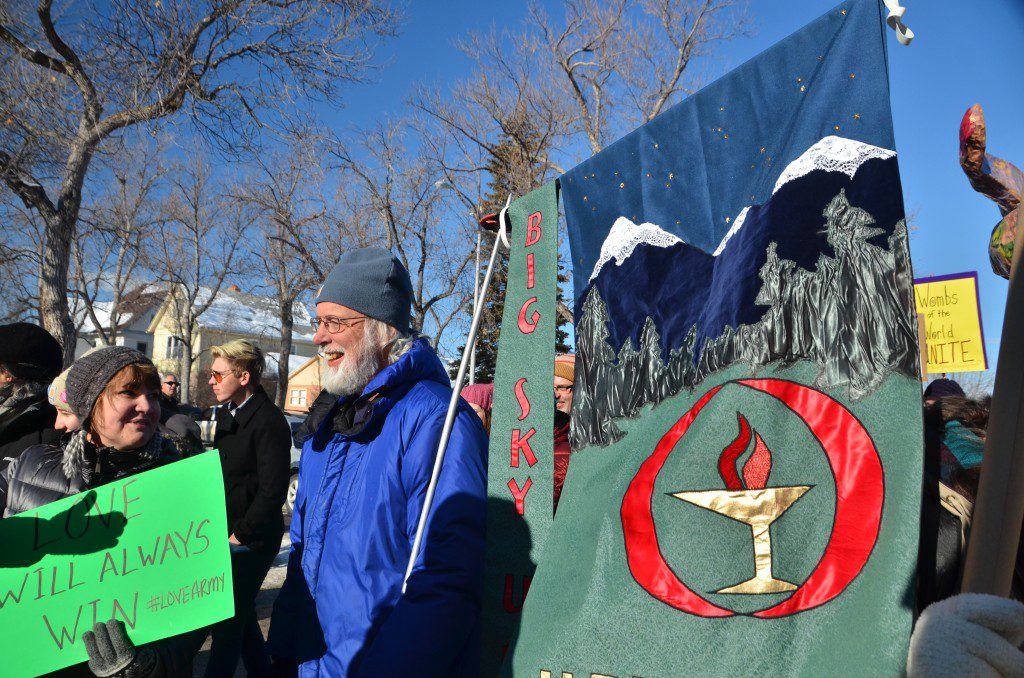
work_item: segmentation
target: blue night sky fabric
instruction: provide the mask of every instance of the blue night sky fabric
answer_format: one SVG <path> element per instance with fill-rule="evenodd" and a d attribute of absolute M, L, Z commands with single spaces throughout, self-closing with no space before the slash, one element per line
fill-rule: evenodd
<path fill-rule="evenodd" d="M 605 238 L 617 218 L 623 215 L 636 223 L 650 222 L 706 253 L 712 253 L 744 207 L 768 202 L 779 175 L 789 164 L 826 135 L 835 135 L 887 149 L 894 149 L 889 100 L 882 6 L 877 0 L 849 0 L 600 152 L 563 175 L 561 183 L 574 267 L 575 296 L 578 313 Z"/>

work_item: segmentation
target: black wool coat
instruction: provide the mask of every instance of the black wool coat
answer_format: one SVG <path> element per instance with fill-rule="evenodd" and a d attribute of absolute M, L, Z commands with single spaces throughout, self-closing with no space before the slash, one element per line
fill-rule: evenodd
<path fill-rule="evenodd" d="M 44 393 L 28 401 L 22 403 L 11 410 L 0 415 L 0 444 L 6 444 L 16 440 L 32 432 L 52 427 L 56 417 L 56 409 L 48 402 L 46 394 Z"/>
<path fill-rule="evenodd" d="M 291 431 L 284 414 L 274 404 L 260 386 L 253 396 L 232 414 L 225 405 L 208 410 L 207 417 L 217 421 L 213 447 L 219 450 L 224 476 L 228 529 L 244 545 L 257 552 L 274 554 L 278 551 L 284 531 L 283 508 L 290 476 Z"/>

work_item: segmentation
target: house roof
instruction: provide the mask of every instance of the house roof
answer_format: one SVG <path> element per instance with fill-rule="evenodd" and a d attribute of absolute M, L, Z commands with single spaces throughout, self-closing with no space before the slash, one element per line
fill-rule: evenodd
<path fill-rule="evenodd" d="M 118 315 L 118 322 L 117 329 L 122 330 L 131 326 L 147 313 L 163 302 L 167 295 L 166 290 L 162 290 L 146 284 L 125 292 L 117 307 Z M 69 299 L 73 309 L 77 306 L 74 314 L 76 324 L 81 323 L 80 332 L 84 334 L 95 333 L 97 329 L 83 304 L 76 304 Z M 93 308 L 96 318 L 105 331 L 108 327 L 115 307 L 113 301 L 94 301 Z"/>
<path fill-rule="evenodd" d="M 242 292 L 236 289 L 222 289 L 218 291 L 210 306 L 198 317 L 198 325 L 200 329 L 215 330 L 250 335 L 257 337 L 276 340 L 280 335 L 281 322 L 279 318 L 277 300 L 272 297 L 265 297 Z M 307 307 L 298 301 L 293 306 L 293 340 L 312 343 L 314 333 L 311 326 L 312 318 Z M 213 293 L 210 288 L 201 287 L 193 306 L 198 311 L 207 301 Z M 154 321 L 154 326 L 170 304 L 170 299 Z"/>

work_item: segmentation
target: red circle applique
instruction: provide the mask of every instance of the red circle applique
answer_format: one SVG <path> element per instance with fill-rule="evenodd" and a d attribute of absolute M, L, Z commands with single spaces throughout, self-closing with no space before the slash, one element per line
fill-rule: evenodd
<path fill-rule="evenodd" d="M 662 437 L 649 457 L 642 463 L 624 495 L 620 512 L 629 569 L 637 583 L 654 597 L 679 610 L 703 617 L 725 617 L 741 614 L 709 602 L 682 582 L 668 564 L 661 551 L 653 519 L 652 502 L 655 481 L 669 456 L 702 410 L 725 385 L 738 384 L 775 397 L 799 417 L 822 446 L 835 479 L 836 505 L 832 532 L 824 553 L 811 575 L 784 601 L 748 615 L 761 618 L 781 617 L 817 607 L 835 598 L 857 577 L 869 558 L 879 534 L 884 496 L 884 477 L 880 458 L 870 435 L 853 414 L 838 402 L 821 392 L 794 382 L 776 379 L 741 379 L 715 387 L 701 397 Z"/>

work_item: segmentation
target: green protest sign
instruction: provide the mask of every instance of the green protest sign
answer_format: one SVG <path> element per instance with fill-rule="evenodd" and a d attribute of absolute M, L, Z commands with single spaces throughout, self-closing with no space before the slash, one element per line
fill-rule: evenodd
<path fill-rule="evenodd" d="M 122 619 L 133 642 L 139 645 L 208 625 L 233 615 L 232 583 L 222 473 L 218 453 L 210 452 L 120 480 L 0 521 L 0 638 L 0 665 L 7 676 L 34 676 L 88 660 L 81 635 L 99 621 Z"/>

